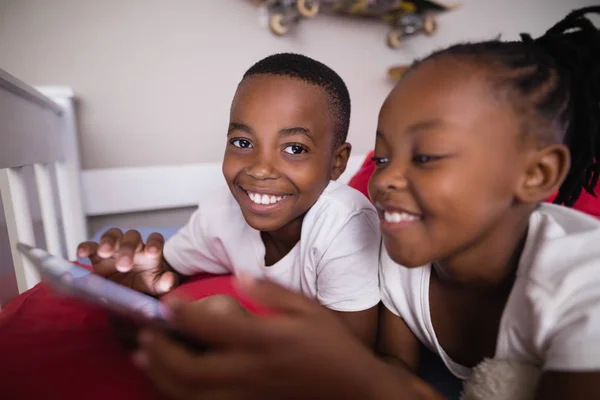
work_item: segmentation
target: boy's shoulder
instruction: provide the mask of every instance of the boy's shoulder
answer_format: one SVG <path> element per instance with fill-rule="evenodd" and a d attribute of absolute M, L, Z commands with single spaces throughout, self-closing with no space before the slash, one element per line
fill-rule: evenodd
<path fill-rule="evenodd" d="M 367 212 L 376 216 L 376 211 L 373 205 L 366 196 L 357 190 L 343 183 L 335 181 L 331 181 L 325 189 L 311 210 L 327 211 L 333 215 L 346 214 L 350 215 L 363 212 Z"/>
<path fill-rule="evenodd" d="M 319 198 L 307 213 L 302 224 L 302 241 L 309 247 L 315 246 L 321 248 L 326 248 L 341 235 L 351 235 L 347 240 L 362 241 L 379 241 L 379 218 L 374 207 L 362 193 L 342 183 L 331 181 Z"/>
<path fill-rule="evenodd" d="M 565 207 L 552 204 L 543 204 L 531 215 L 529 230 L 519 269 L 519 274 L 527 277 L 529 286 L 535 286 L 549 295 L 553 296 L 569 287 L 571 291 L 588 281 L 596 279 L 600 284 L 600 220 L 575 210 Z"/>

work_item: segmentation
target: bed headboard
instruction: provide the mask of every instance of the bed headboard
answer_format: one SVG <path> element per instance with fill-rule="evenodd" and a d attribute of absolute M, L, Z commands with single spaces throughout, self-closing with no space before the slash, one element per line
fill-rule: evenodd
<path fill-rule="evenodd" d="M 33 286 L 39 279 L 31 265 L 14 248 L 19 241 L 46 248 L 55 254 L 74 258 L 76 245 L 87 237 L 87 229 L 81 200 L 78 146 L 74 116 L 74 100 L 72 91 L 65 88 L 41 88 L 54 98 L 54 102 L 41 92 L 19 80 L 0 69 L 0 308 L 17 294 Z"/>

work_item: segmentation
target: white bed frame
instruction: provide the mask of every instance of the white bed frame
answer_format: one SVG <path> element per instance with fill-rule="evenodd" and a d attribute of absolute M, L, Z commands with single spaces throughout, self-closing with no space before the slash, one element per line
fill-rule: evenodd
<path fill-rule="evenodd" d="M 18 241 L 36 245 L 34 226 L 41 224 L 46 247 L 51 253 L 74 259 L 77 245 L 91 236 L 87 224 L 87 217 L 195 206 L 203 195 L 224 184 L 220 163 L 204 163 L 170 166 L 81 170 L 76 118 L 76 99 L 72 89 L 65 87 L 32 87 L 0 69 L 0 309 L 17 295 L 33 287 L 40 280 L 31 265 L 14 249 Z M 360 154 L 351 157 L 347 170 L 339 181 L 346 182 L 359 167 L 366 155 Z M 203 182 L 203 185 L 189 185 L 189 182 Z M 28 172 L 32 172 L 33 178 L 28 179 Z"/>
<path fill-rule="evenodd" d="M 15 244 L 19 241 L 35 245 L 34 221 L 40 220 L 47 249 L 54 254 L 72 257 L 74 246 L 87 235 L 80 186 L 78 147 L 73 102 L 73 92 L 67 89 L 48 88 L 48 93 L 54 97 L 54 101 L 0 69 L 0 193 L 3 211 L 0 227 L 4 243 L 0 243 L 0 260 L 0 307 L 6 304 L 11 298 L 35 285 L 39 279 L 32 267 L 15 249 Z M 26 172 L 33 170 L 33 180 L 27 180 Z M 4 265 L 12 260 L 12 265 Z"/>

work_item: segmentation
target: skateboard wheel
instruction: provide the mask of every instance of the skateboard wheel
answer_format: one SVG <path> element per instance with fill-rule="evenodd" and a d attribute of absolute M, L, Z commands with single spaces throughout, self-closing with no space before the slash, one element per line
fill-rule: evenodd
<path fill-rule="evenodd" d="M 409 69 L 409 65 L 401 65 L 397 66 L 391 67 L 388 70 L 388 74 L 390 78 L 397 81 L 401 79 L 405 72 Z"/>
<path fill-rule="evenodd" d="M 278 36 L 282 36 L 286 34 L 289 30 L 289 26 L 284 22 L 284 14 L 272 14 L 269 18 L 269 25 L 271 32 Z"/>
<path fill-rule="evenodd" d="M 437 30 L 438 26 L 436 21 L 433 16 L 426 16 L 424 20 L 424 24 L 423 27 L 424 33 L 430 36 L 434 34 Z"/>
<path fill-rule="evenodd" d="M 387 44 L 390 48 L 395 49 L 400 47 L 402 43 L 402 39 L 403 33 L 399 30 L 393 30 L 388 33 L 387 40 Z"/>
<path fill-rule="evenodd" d="M 318 13 L 319 9 L 319 4 L 318 0 L 297 0 L 296 4 L 296 8 L 299 14 L 306 18 L 312 18 Z"/>

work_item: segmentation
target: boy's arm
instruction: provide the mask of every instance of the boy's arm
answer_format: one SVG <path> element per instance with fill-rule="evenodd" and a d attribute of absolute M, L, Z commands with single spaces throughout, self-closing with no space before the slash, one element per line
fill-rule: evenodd
<path fill-rule="evenodd" d="M 201 273 L 216 274 L 226 274 L 230 272 L 219 259 L 219 255 L 224 251 L 213 238 L 208 229 L 206 218 L 212 214 L 206 212 L 202 213 L 199 207 L 192 215 L 187 224 L 183 227 L 174 235 L 166 241 L 163 251 L 163 260 L 169 270 L 174 272 L 181 278 L 185 279 L 190 276 Z"/>
<path fill-rule="evenodd" d="M 333 311 L 351 331 L 365 344 L 371 348 L 374 347 L 377 334 L 378 312 L 378 306 L 375 306 L 363 311 L 351 312 L 347 312 Z"/>
<path fill-rule="evenodd" d="M 379 289 L 378 264 L 380 243 L 380 236 L 377 224 L 377 214 L 370 215 L 364 211 L 351 216 L 327 247 L 316 268 L 317 302 L 335 312 L 349 329 L 368 346 L 373 348 L 376 335 L 378 312 L 377 306 L 380 300 Z"/>

